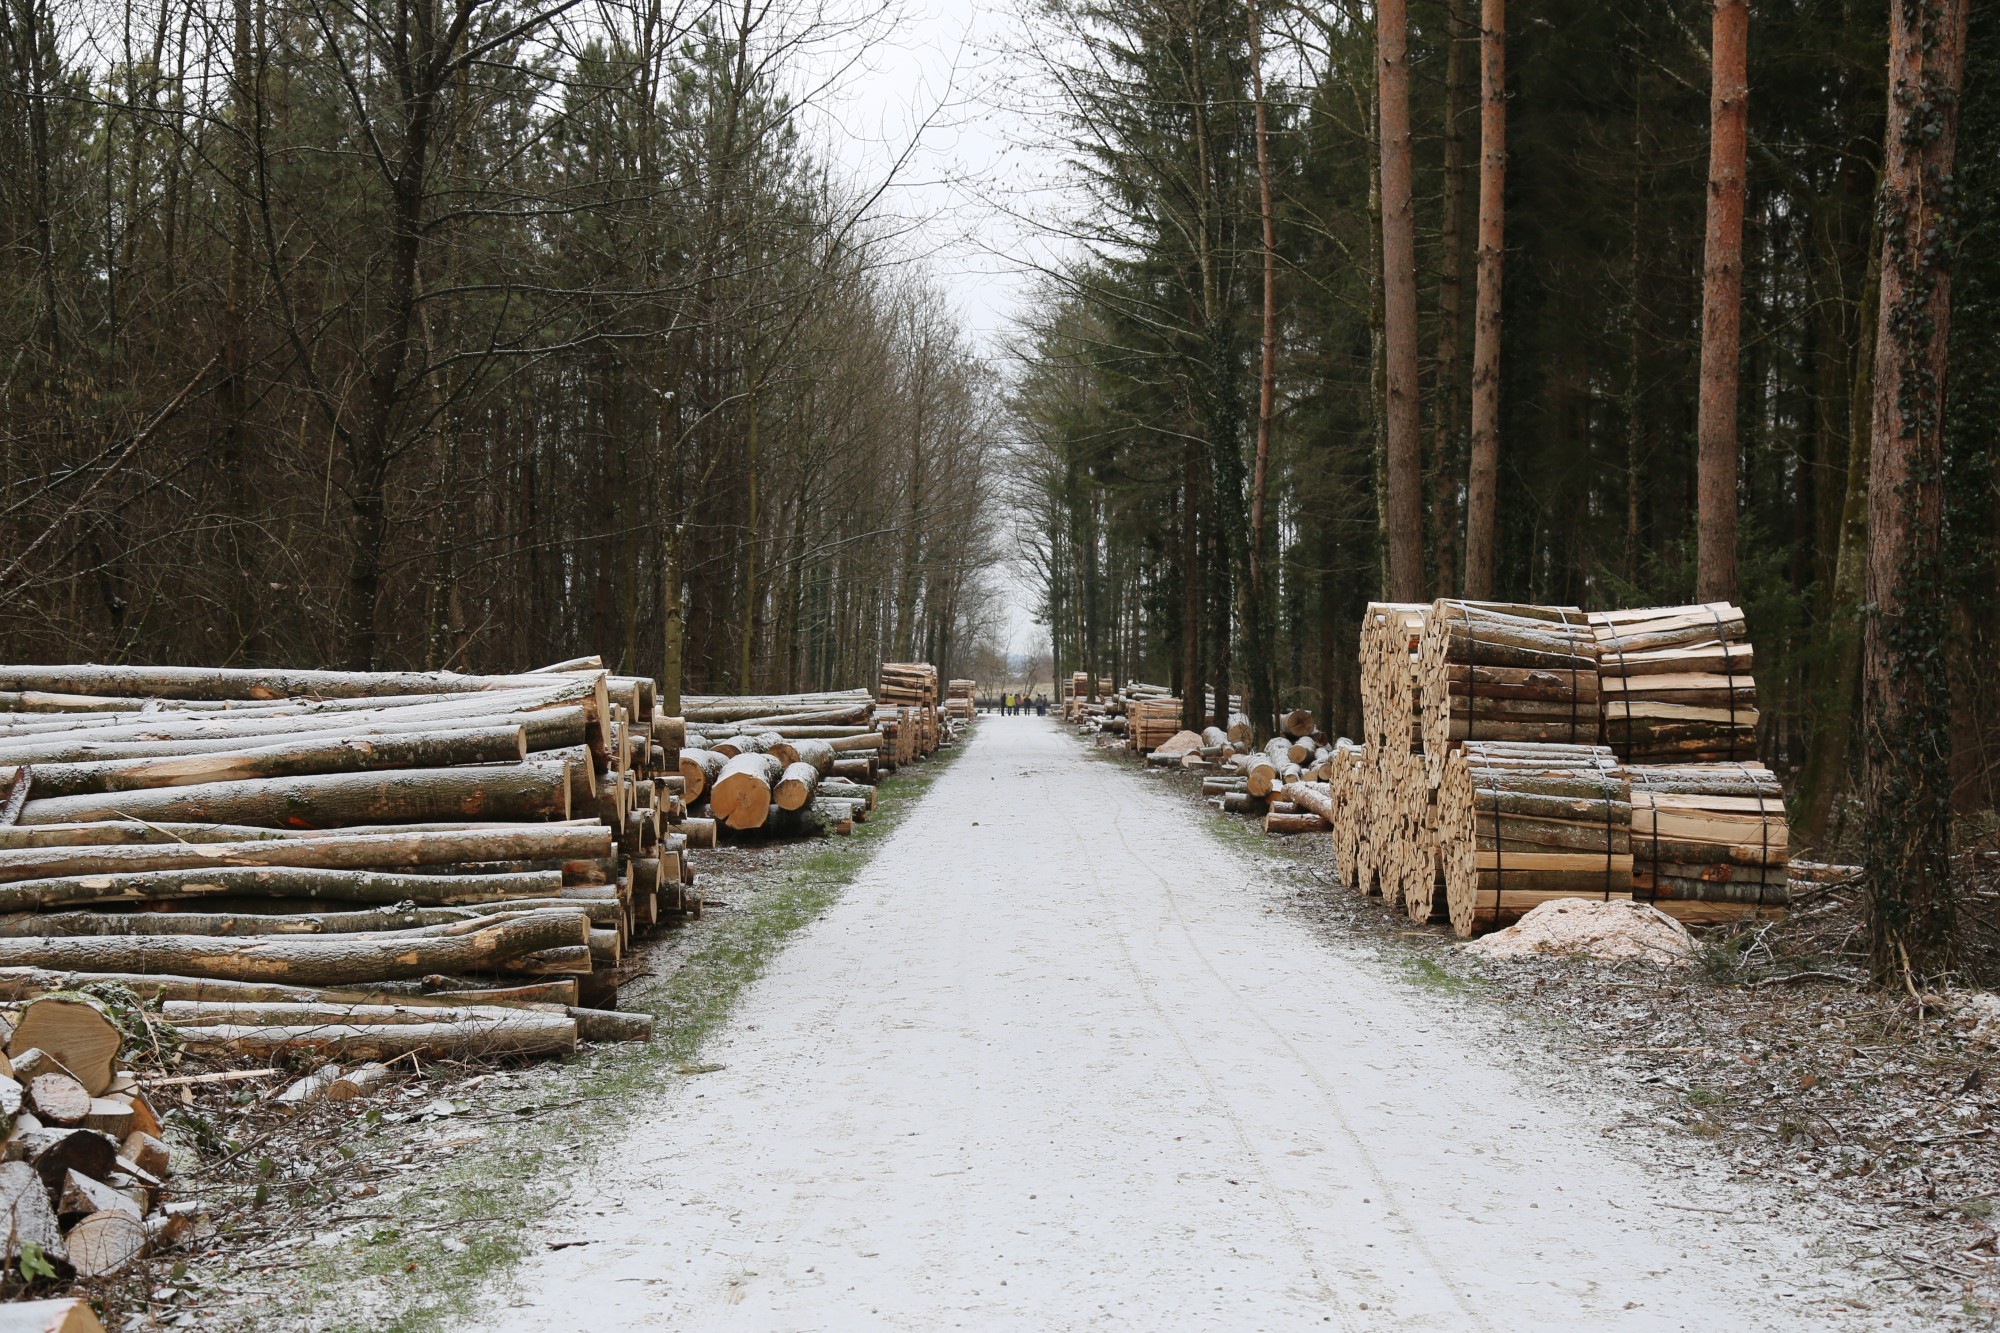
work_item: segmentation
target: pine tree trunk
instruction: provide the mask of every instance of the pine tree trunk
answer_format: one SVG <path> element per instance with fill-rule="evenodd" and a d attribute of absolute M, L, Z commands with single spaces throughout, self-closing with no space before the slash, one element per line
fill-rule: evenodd
<path fill-rule="evenodd" d="M 1891 0 L 1888 105 L 1880 212 L 1883 228 L 1869 483 L 1866 602 L 1872 607 L 1864 631 L 1863 716 L 1871 737 L 1864 753 L 1866 799 L 1864 857 L 1870 894 L 1869 933 L 1871 972 L 1878 985 L 1929 980 L 1948 972 L 1953 959 L 1956 923 L 1954 888 L 1948 859 L 1951 824 L 1949 693 L 1945 651 L 1949 605 L 1941 557 L 1943 436 L 1950 309 L 1954 148 L 1967 19 L 1967 0 Z"/>
<path fill-rule="evenodd" d="M 1449 596 L 1462 574 L 1462 557 L 1459 547 L 1462 529 L 1457 490 L 1462 431 L 1460 408 L 1464 305 L 1463 276 L 1466 221 L 1466 176 L 1464 120 L 1466 87 L 1465 50 L 1469 38 L 1471 0 L 1449 0 L 1447 20 L 1442 247 L 1439 281 L 1439 316 L 1433 428 L 1431 523 L 1436 554 L 1436 591 Z"/>
<path fill-rule="evenodd" d="M 1499 427 L 1499 390 L 1506 158 L 1505 54 L 1505 0 L 1481 0 L 1481 147 L 1470 462 L 1468 477 L 1464 595 L 1476 599 L 1491 597 L 1494 585 Z"/>
<path fill-rule="evenodd" d="M 1698 414 L 1698 498 L 1697 597 L 1703 601 L 1729 601 L 1736 597 L 1737 455 L 1736 427 L 1739 367 L 1743 229 L 1747 135 L 1747 0 L 1714 0 L 1711 61 L 1711 127 Z"/>
<path fill-rule="evenodd" d="M 1379 0 L 1376 16 L 1380 90 L 1384 339 L 1387 419 L 1386 480 L 1387 491 L 1389 599 L 1401 602 L 1422 601 L 1424 585 L 1420 408 L 1417 362 L 1417 312 L 1410 127 L 1407 6 L 1404 0 Z"/>
<path fill-rule="evenodd" d="M 1262 316 L 1260 346 L 1259 409 L 1250 509 L 1248 614 L 1245 629 L 1246 644 L 1252 657 L 1248 703 L 1258 737 L 1277 711 L 1268 628 L 1271 604 L 1266 567 L 1266 494 L 1274 410 L 1276 335 L 1276 242 L 1268 141 L 1268 120 L 1262 69 L 1263 54 L 1257 0 L 1249 0 L 1248 10 L 1262 249 Z M 1223 726 L 1226 730 L 1227 699 L 1222 700 Z"/>

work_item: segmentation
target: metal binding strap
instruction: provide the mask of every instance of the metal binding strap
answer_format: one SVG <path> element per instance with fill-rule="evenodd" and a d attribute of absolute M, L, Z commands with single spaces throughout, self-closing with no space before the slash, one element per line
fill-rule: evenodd
<path fill-rule="evenodd" d="M 1497 927 L 1503 904 L 1504 857 L 1499 782 L 1498 778 L 1489 776 L 1489 783 L 1492 794 L 1494 821 L 1493 835 L 1495 858 L 1495 907 L 1494 920 Z M 1480 771 L 1491 775 L 1501 772 L 1483 763 Z M 1475 817 L 1475 849 L 1476 853 L 1476 821 Z"/>
<path fill-rule="evenodd" d="M 1605 854 L 1606 858 L 1603 900 L 1609 902 L 1612 891 L 1614 819 L 1613 800 L 1615 789 L 1608 786 L 1609 777 L 1600 770 L 1601 777 L 1605 777 L 1607 784 L 1605 795 L 1606 829 Z"/>
<path fill-rule="evenodd" d="M 1722 652 L 1725 680 L 1725 690 L 1729 711 L 1729 747 L 1727 762 L 1739 762 L 1737 755 L 1737 726 L 1734 690 L 1733 665 L 1724 625 L 1716 608 L 1718 604 L 1711 603 L 1707 606 L 1716 625 L 1718 642 Z"/>
<path fill-rule="evenodd" d="M 1659 809 L 1656 803 L 1650 799 L 1657 796 L 1652 786 L 1650 774 L 1641 769 L 1641 780 L 1645 787 L 1651 806 L 1652 832 L 1651 840 L 1652 892 L 1649 901 L 1657 902 L 1660 896 L 1660 858 Z"/>
<path fill-rule="evenodd" d="M 1570 745 L 1578 744 L 1577 733 L 1578 676 L 1576 642 L 1571 636 L 1569 642 L 1571 661 L 1570 672 L 1571 676 L 1570 703 L 1571 714 L 1570 721 Z M 1557 607 L 1566 636 L 1571 627 L 1567 617 L 1567 611 Z"/>
<path fill-rule="evenodd" d="M 1768 839 L 1769 825 L 1765 803 L 1766 799 L 1758 783 L 1756 795 L 1760 825 L 1760 856 L 1758 866 L 1758 883 L 1756 905 L 1761 910 L 1766 904 L 1766 883 L 1769 869 L 1768 862 Z M 1754 783 L 1756 780 L 1744 763 L 1732 761 L 1747 780 Z"/>
<path fill-rule="evenodd" d="M 1617 655 L 1620 671 L 1620 678 L 1623 683 L 1620 692 L 1623 706 L 1626 735 L 1624 741 L 1626 762 L 1632 762 L 1634 751 L 1632 733 L 1633 721 L 1631 709 L 1631 688 L 1622 636 L 1615 624 L 1606 620 L 1605 625 L 1613 640 L 1613 650 Z M 1600 671 L 1600 710 L 1603 686 Z"/>

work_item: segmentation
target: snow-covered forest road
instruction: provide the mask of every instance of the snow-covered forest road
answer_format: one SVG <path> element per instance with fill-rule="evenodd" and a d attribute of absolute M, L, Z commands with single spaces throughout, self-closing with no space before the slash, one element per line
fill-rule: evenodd
<path fill-rule="evenodd" d="M 480 1323 L 487 1328 L 892 1329 L 1740 1329 L 1841 1326 L 1844 1278 L 1807 1249 L 1775 1202 L 1721 1183 L 1726 1171 L 1670 1170 L 1631 1137 L 1668 1133 L 1547 1088 L 1546 1064 L 1438 1018 L 1459 1001 L 1401 980 L 1359 945 L 1330 940 L 1283 904 L 1287 892 L 1136 770 L 1091 759 L 1049 719 L 983 718 L 971 743 L 853 885 L 754 985 L 706 1056 L 722 1069 L 675 1083 L 548 1227 L 589 1242 L 539 1254 Z"/>

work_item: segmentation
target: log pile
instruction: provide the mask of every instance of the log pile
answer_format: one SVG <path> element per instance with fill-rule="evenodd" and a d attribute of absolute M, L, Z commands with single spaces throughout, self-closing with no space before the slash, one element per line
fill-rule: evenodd
<path fill-rule="evenodd" d="M 1478 929 L 1506 925 L 1539 903 L 1561 897 L 1630 899 L 1633 885 L 1631 788 L 1608 747 L 1537 742 L 1469 742 L 1442 767 L 1435 804 L 1437 851 L 1448 914 L 1456 934 L 1466 938 Z"/>
<path fill-rule="evenodd" d="M 425 992 L 499 978 L 561 979 L 552 992 L 563 1005 L 613 1002 L 624 951 L 634 936 L 696 905 L 679 802 L 657 780 L 678 724 L 656 716 L 651 681 L 610 675 L 595 660 L 510 676 L 138 667 L 0 667 L 0 761 L 19 768 L 26 792 L 0 840 L 0 966 L 54 969 L 73 976 L 138 975 L 178 984 L 260 981 L 314 989 L 414 984 Z"/>
<path fill-rule="evenodd" d="M 710 846 L 716 830 L 756 837 L 847 834 L 875 808 L 875 784 L 884 776 L 946 744 L 972 710 L 972 681 L 953 681 L 945 710 L 938 707 L 938 672 L 930 664 L 890 664 L 884 667 L 882 702 L 866 690 L 759 696 L 683 696 L 683 712 L 689 731 L 677 756 L 679 799 Z M 963 701 L 962 714 L 948 706 Z"/>
<path fill-rule="evenodd" d="M 1418 665 L 1423 752 L 1439 759 L 1453 744 L 1468 741 L 1500 741 L 1595 744 L 1599 741 L 1601 718 L 1596 637 L 1579 609 L 1478 603 L 1442 599 L 1434 603 L 1423 627 Z"/>
<path fill-rule="evenodd" d="M 1731 763 L 1755 759 L 1758 716 L 1753 653 L 1741 609 L 1726 602 L 1702 605 L 1593 613 L 1588 619 L 1598 646 L 1604 740 L 1629 764 Z"/>
<path fill-rule="evenodd" d="M 135 1074 L 119 1063 L 123 1035 L 96 998 L 79 994 L 35 999 L 12 1016 L 5 1057 L 0 1057 L 0 1119 L 9 1124 L 0 1174 L 0 1209 L 7 1214 L 5 1261 L 17 1271 L 31 1245 L 59 1272 L 86 1280 L 119 1276 L 151 1252 L 172 1249 L 211 1231 L 202 1204 L 171 1201 L 168 1179 L 173 1165 L 159 1115 Z"/>
<path fill-rule="evenodd" d="M 957 722 L 969 724 L 976 716 L 976 682 L 966 679 L 953 679 L 948 682 L 945 708 L 947 717 Z"/>
<path fill-rule="evenodd" d="M 1771 908 L 1789 905 L 1789 836 L 1782 791 L 1776 777 L 1759 762 L 1667 765 L 1628 765 L 1619 770 L 1631 788 L 1634 893 L 1685 921 L 1732 919 L 1748 907 Z"/>
<path fill-rule="evenodd" d="M 1446 918 L 1461 937 L 1508 922 L 1539 903 L 1555 897 L 1638 898 L 1692 924 L 1787 907 L 1792 864 L 1781 788 L 1772 772 L 1753 760 L 1757 720 L 1753 652 L 1741 610 L 1727 603 L 1586 613 L 1577 607 L 1441 600 L 1428 604 L 1370 603 L 1359 634 L 1363 740 L 1326 740 L 1303 711 L 1282 716 L 1277 737 L 1252 751 L 1247 728 L 1179 735 L 1180 702 L 1160 686 L 1132 685 L 1098 705 L 1074 706 L 1080 728 L 1118 736 L 1156 762 L 1200 772 L 1204 796 L 1224 811 L 1261 817 L 1267 833 L 1325 832 L 1339 882 L 1421 922 Z"/>

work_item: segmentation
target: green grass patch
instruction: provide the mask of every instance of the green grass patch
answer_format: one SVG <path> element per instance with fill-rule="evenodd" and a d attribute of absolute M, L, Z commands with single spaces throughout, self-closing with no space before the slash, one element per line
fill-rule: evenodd
<path fill-rule="evenodd" d="M 1481 982 L 1455 973 L 1430 958 L 1414 957 L 1406 960 L 1405 977 L 1410 983 L 1431 990 L 1456 994 L 1464 994 L 1479 990 Z"/>
<path fill-rule="evenodd" d="M 835 902 L 963 746 L 938 752 L 919 769 L 895 775 L 880 784 L 878 808 L 850 835 L 792 849 L 777 865 L 726 885 L 730 906 L 695 925 L 682 953 L 671 975 L 621 996 L 621 1006 L 656 1017 L 654 1042 L 600 1047 L 530 1072 L 505 1101 L 535 1108 L 515 1122 L 483 1120 L 488 1136 L 399 1197 L 358 1201 L 357 1210 L 399 1215 L 332 1246 L 310 1250 L 298 1263 L 304 1298 L 288 1314 L 319 1329 L 432 1333 L 470 1321 L 499 1280 L 546 1239 L 536 1228 L 595 1147 L 615 1144 L 618 1130 L 641 1112 L 657 1113 L 660 1087 L 705 1071 L 698 1057 L 746 989 L 766 971 L 797 931 Z M 397 1130 L 373 1114 L 351 1121 L 348 1136 L 362 1155 L 385 1156 Z"/>

